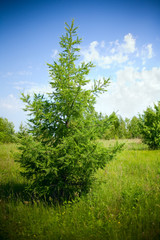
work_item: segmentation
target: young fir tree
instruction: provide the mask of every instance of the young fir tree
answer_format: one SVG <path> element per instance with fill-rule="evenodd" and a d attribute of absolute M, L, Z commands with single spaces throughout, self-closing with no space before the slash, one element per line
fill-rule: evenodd
<path fill-rule="evenodd" d="M 91 62 L 78 64 L 79 54 L 80 48 L 78 47 L 82 40 L 76 34 L 77 27 L 74 27 L 74 20 L 70 27 L 66 22 L 66 34 L 61 37 L 60 45 L 62 50 L 57 61 L 54 61 L 53 65 L 48 64 L 51 79 L 50 83 L 53 91 L 46 96 L 39 94 L 34 94 L 34 98 L 28 96 L 22 95 L 22 99 L 26 105 L 25 110 L 29 112 L 30 117 L 29 121 L 30 135 L 23 137 L 21 148 L 21 153 L 19 157 L 19 161 L 24 169 L 23 174 L 30 180 L 28 190 L 39 196 L 52 197 L 52 199 L 60 201 L 72 199 L 76 196 L 88 191 L 91 185 L 93 174 L 98 168 L 103 168 L 108 161 L 112 159 L 114 155 L 120 147 L 118 146 L 112 149 L 106 149 L 99 145 L 93 140 L 95 135 L 96 129 L 95 112 L 94 105 L 96 101 L 96 96 L 105 91 L 109 83 L 109 79 L 103 79 L 103 81 L 94 81 L 93 88 L 89 90 L 84 87 L 91 81 L 85 79 L 93 65 Z"/>

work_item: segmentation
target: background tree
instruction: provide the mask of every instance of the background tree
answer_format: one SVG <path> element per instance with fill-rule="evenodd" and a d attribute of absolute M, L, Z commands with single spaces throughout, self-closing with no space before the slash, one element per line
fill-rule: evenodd
<path fill-rule="evenodd" d="M 102 113 L 98 114 L 99 113 L 96 113 L 95 117 L 96 127 L 97 125 L 96 129 L 96 132 L 97 138 L 102 139 L 108 139 L 112 138 L 113 133 L 112 132 L 112 131 L 114 125 L 115 120 L 116 122 L 116 117 L 115 113 L 112 113 L 110 116 L 106 115 L 102 115 Z"/>
<path fill-rule="evenodd" d="M 149 107 L 144 111 L 143 115 L 140 116 L 140 125 L 143 142 L 147 144 L 148 145 L 150 149 L 160 149 L 160 100 L 157 105 L 155 104 L 154 103 L 154 108 Z"/>
<path fill-rule="evenodd" d="M 138 117 L 134 116 L 133 117 L 131 120 L 128 129 L 129 127 L 130 137 L 131 138 L 141 138 L 140 123 L 140 119 Z"/>
<path fill-rule="evenodd" d="M 109 83 L 109 79 L 103 79 L 103 81 L 94 81 L 92 89 L 87 90 L 86 85 L 91 81 L 86 79 L 86 77 L 93 66 L 92 62 L 78 64 L 79 55 L 81 39 L 77 35 L 76 31 L 78 27 L 74 27 L 74 20 L 70 27 L 66 22 L 66 34 L 61 37 L 60 45 L 62 50 L 57 61 L 54 61 L 53 65 L 49 63 L 50 83 L 53 91 L 46 96 L 39 94 L 34 94 L 33 98 L 27 95 L 22 94 L 22 100 L 26 103 L 25 111 L 29 111 L 29 126 L 30 134 L 22 138 L 21 153 L 19 156 L 19 161 L 24 169 L 23 174 L 30 180 L 28 188 L 34 195 L 49 197 L 59 201 L 67 199 L 72 199 L 76 195 L 80 195 L 84 192 L 88 191 L 91 185 L 93 177 L 93 173 L 99 168 L 103 168 L 109 160 L 111 160 L 115 154 L 121 147 L 116 145 L 113 149 L 106 149 L 94 141 L 97 125 L 95 120 L 96 113 L 94 107 L 97 95 L 104 92 Z"/>
<path fill-rule="evenodd" d="M 121 116 L 119 116 L 114 112 L 109 116 L 109 120 L 110 118 L 111 120 L 109 127 L 106 128 L 104 136 L 106 136 L 103 138 L 108 139 L 118 139 L 125 138 L 126 134 L 126 127 L 125 122 Z"/>
<path fill-rule="evenodd" d="M 14 142 L 15 140 L 15 135 L 14 126 L 12 122 L 9 122 L 7 118 L 4 118 L 0 117 L 0 141 L 1 143 L 5 143 Z"/>
<path fill-rule="evenodd" d="M 99 114 L 98 113 L 96 117 L 97 119 L 97 137 L 103 139 L 124 139 L 137 138 L 141 138 L 140 127 L 139 122 L 140 122 L 139 118 L 138 118 L 134 116 L 131 120 L 128 118 L 123 119 L 120 115 L 116 115 L 116 114 L 114 111 L 110 116 Z"/>

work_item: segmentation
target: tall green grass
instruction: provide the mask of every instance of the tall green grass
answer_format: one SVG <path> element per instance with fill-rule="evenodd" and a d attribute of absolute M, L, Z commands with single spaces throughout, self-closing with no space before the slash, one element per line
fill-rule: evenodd
<path fill-rule="evenodd" d="M 74 202 L 70 202 L 55 206 L 44 201 L 33 201 L 23 194 L 26 182 L 19 174 L 19 165 L 13 161 L 12 154 L 9 153 L 9 150 L 16 151 L 16 145 L 0 145 L 0 170 L 1 174 L 0 199 L 0 231 L 0 239 L 21 240 L 29 239 L 48 240 L 60 239 L 69 240 L 83 240 L 98 239 L 122 240 L 139 239 L 153 240 L 160 239 L 160 151 L 139 150 L 139 146 L 134 146 L 135 150 L 130 150 L 130 146 L 118 155 L 116 159 L 109 163 L 104 170 L 98 170 L 95 176 L 95 181 L 87 196 L 84 196 Z M 102 144 L 111 144 L 107 141 Z"/>

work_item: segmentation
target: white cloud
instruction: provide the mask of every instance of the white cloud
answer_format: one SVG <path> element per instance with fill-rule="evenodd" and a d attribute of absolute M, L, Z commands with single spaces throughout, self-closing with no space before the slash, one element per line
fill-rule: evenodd
<path fill-rule="evenodd" d="M 109 114 L 114 111 L 118 111 L 118 115 L 119 114 L 124 117 L 129 117 L 129 118 L 142 112 L 150 105 L 157 102 L 159 100 L 160 86 L 160 67 L 154 67 L 150 70 L 143 69 L 139 71 L 139 70 L 132 67 L 125 67 L 124 69 L 117 71 L 116 76 L 116 82 L 112 82 L 109 88 L 107 93 L 103 94 L 98 100 L 96 106 L 96 110 L 104 113 Z"/>
<path fill-rule="evenodd" d="M 93 61 L 98 61 L 99 63 L 100 59 L 100 55 L 97 49 L 95 48 L 100 44 L 96 41 L 92 41 L 94 42 L 91 42 L 88 49 L 86 50 L 82 50 L 81 52 L 83 56 L 84 54 L 85 60 L 86 62 Z"/>
<path fill-rule="evenodd" d="M 32 86 L 36 84 L 35 82 L 29 81 L 17 81 L 13 83 L 15 89 L 19 90 L 23 90 L 25 87 L 25 89 Z"/>
<path fill-rule="evenodd" d="M 33 93 L 39 94 L 37 93 L 44 94 L 51 93 L 53 90 L 49 84 L 44 84 L 42 85 L 35 85 L 32 87 L 24 91 L 24 94 L 28 94 L 32 96 L 35 94 Z"/>
<path fill-rule="evenodd" d="M 107 65 L 107 64 L 109 65 L 115 62 L 118 63 L 123 63 L 127 61 L 128 60 L 128 56 L 126 55 L 121 54 L 123 53 L 119 53 L 111 56 L 107 56 L 103 57 L 102 55 L 101 60 L 101 62 L 100 60 L 99 66 L 102 66 L 103 67 Z"/>
<path fill-rule="evenodd" d="M 147 46 L 148 52 L 148 57 L 149 59 L 153 57 L 153 53 L 152 44 L 148 44 Z"/>
<path fill-rule="evenodd" d="M 122 45 L 123 51 L 126 53 L 134 53 L 136 50 L 136 41 L 133 37 L 131 33 L 130 33 L 124 36 L 124 43 Z"/>
<path fill-rule="evenodd" d="M 9 95 L 3 98 L 1 96 L 0 101 L 0 111 L 1 115 L 0 116 L 8 119 L 9 121 L 14 123 L 15 129 L 17 132 L 19 129 L 19 127 L 20 125 L 22 121 L 24 125 L 27 117 L 26 113 L 22 110 L 24 107 L 24 103 L 20 100 L 21 99 L 12 94 L 9 94 Z"/>
<path fill-rule="evenodd" d="M 17 84 L 17 88 L 19 85 L 19 90 L 22 90 L 26 96 L 26 94 L 30 94 L 32 97 L 34 93 L 39 94 L 37 93 L 44 94 L 52 92 L 52 89 L 50 85 L 49 84 L 43 85 L 38 85 L 33 82 L 23 81 L 19 81 L 14 83 Z M 15 97 L 13 94 L 9 94 L 8 96 L 4 98 L 0 98 L 0 110 L 2 109 L 8 111 L 17 111 L 22 110 L 23 106 L 24 108 L 24 104 L 20 99 L 20 95 L 19 97 Z M 27 85 L 25 84 L 30 85 L 27 89 L 20 86 Z M 23 88 L 25 90 L 23 91 Z"/>
<path fill-rule="evenodd" d="M 143 65 L 146 63 L 147 59 L 151 59 L 153 56 L 153 51 L 152 44 L 147 44 L 149 45 L 144 45 L 142 48 L 141 53 L 142 61 Z"/>
<path fill-rule="evenodd" d="M 118 54 L 130 54 L 135 52 L 136 50 L 136 39 L 134 38 L 133 37 L 131 33 L 127 33 L 129 34 L 125 35 L 122 43 L 119 43 L 119 40 L 114 41 L 116 42 L 111 42 L 112 47 L 113 46 L 111 50 L 111 53 L 115 53 L 116 52 Z"/>
<path fill-rule="evenodd" d="M 18 131 L 20 123 L 22 122 L 25 124 L 26 119 L 28 118 L 26 113 L 23 110 L 23 109 L 25 105 L 20 99 L 20 96 L 18 97 L 13 94 L 9 94 L 8 96 L 4 97 L 0 97 L 0 109 L 1 117 L 7 117 L 8 120 L 13 122 L 15 126 L 16 131 Z M 49 85 L 43 85 L 31 86 L 31 84 L 29 89 L 24 91 L 25 96 L 28 92 L 32 97 L 34 93 L 42 93 L 40 94 L 51 92 L 51 89 Z M 21 84 L 26 84 L 26 81 L 22 81 Z"/>
<path fill-rule="evenodd" d="M 32 72 L 31 71 L 21 70 L 22 71 L 11 72 L 1 73 L 1 77 L 3 78 L 7 78 L 21 76 L 28 76 L 32 75 Z"/>
<path fill-rule="evenodd" d="M 25 124 L 27 118 L 28 118 L 26 113 L 23 110 L 23 109 L 25 105 L 20 99 L 20 95 L 19 97 L 14 95 L 15 94 L 9 94 L 8 96 L 4 97 L 0 97 L 0 109 L 1 117 L 5 117 L 10 121 L 14 123 L 16 131 L 18 131 L 21 122 L 23 122 Z M 40 94 L 51 92 L 52 88 L 48 85 L 32 85 L 29 81 L 31 87 L 25 90 L 24 91 L 25 96 L 27 93 L 31 95 L 31 97 L 32 97 L 34 93 L 42 93 Z M 28 82 L 26 81 L 19 81 L 21 82 L 17 82 L 17 84 L 21 84 L 19 86 L 24 84 L 28 84 Z"/>
<path fill-rule="evenodd" d="M 113 42 L 112 42 L 106 47 L 105 43 L 103 40 L 100 44 L 96 41 L 91 42 L 88 48 L 83 48 L 81 49 L 81 53 L 84 58 L 84 61 L 87 62 L 91 61 L 96 62 L 97 65 L 103 68 L 110 68 L 110 65 L 113 64 L 118 63 L 118 64 L 127 62 L 129 58 L 129 55 L 135 53 L 136 51 L 136 41 L 133 37 L 131 33 L 125 35 L 122 43 L 118 43 L 120 42 L 117 40 Z"/>
<path fill-rule="evenodd" d="M 122 65 L 132 65 L 137 62 L 138 59 L 143 65 L 145 65 L 147 60 L 151 59 L 153 56 L 153 49 L 152 44 L 148 44 L 141 46 L 138 48 L 136 45 L 136 40 L 131 33 L 129 33 L 124 36 L 123 41 L 116 40 L 111 42 L 107 44 L 103 41 L 99 42 L 95 41 L 91 42 L 88 48 L 82 48 L 81 51 L 81 55 L 82 55 L 85 62 L 93 61 L 97 66 L 98 66 L 104 69 L 110 68 L 114 66 Z"/>
<path fill-rule="evenodd" d="M 12 111 L 15 113 L 15 111 L 18 111 L 22 109 L 23 107 L 23 105 L 21 101 L 12 94 L 9 95 L 5 98 L 1 98 L 0 101 L 0 108 L 1 110 Z"/>

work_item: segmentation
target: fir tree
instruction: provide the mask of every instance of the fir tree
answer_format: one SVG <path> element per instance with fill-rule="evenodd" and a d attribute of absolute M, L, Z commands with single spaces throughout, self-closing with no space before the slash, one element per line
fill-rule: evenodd
<path fill-rule="evenodd" d="M 71 199 L 78 195 L 88 191 L 91 185 L 94 172 L 99 168 L 103 168 L 107 161 L 111 160 L 116 152 L 120 147 L 118 146 L 113 149 L 108 149 L 104 148 L 94 141 L 96 129 L 95 113 L 94 105 L 96 102 L 96 96 L 101 93 L 105 92 L 110 80 L 103 78 L 103 81 L 94 81 L 92 89 L 87 90 L 86 85 L 91 81 L 86 79 L 86 77 L 93 66 L 92 62 L 78 64 L 80 50 L 79 45 L 81 41 L 77 34 L 77 27 L 74 27 L 74 20 L 70 26 L 66 23 L 65 29 L 67 33 L 60 38 L 60 45 L 62 50 L 57 61 L 52 64 L 48 64 L 50 76 L 50 83 L 53 91 L 46 96 L 39 94 L 34 94 L 34 98 L 28 95 L 22 94 L 22 100 L 26 103 L 25 111 L 29 111 L 30 118 L 29 123 L 30 135 L 26 136 L 22 139 L 21 152 L 19 159 L 21 165 L 24 169 L 23 174 L 30 180 L 28 188 L 34 194 L 40 196 L 51 197 L 55 200 L 61 201 Z"/>

